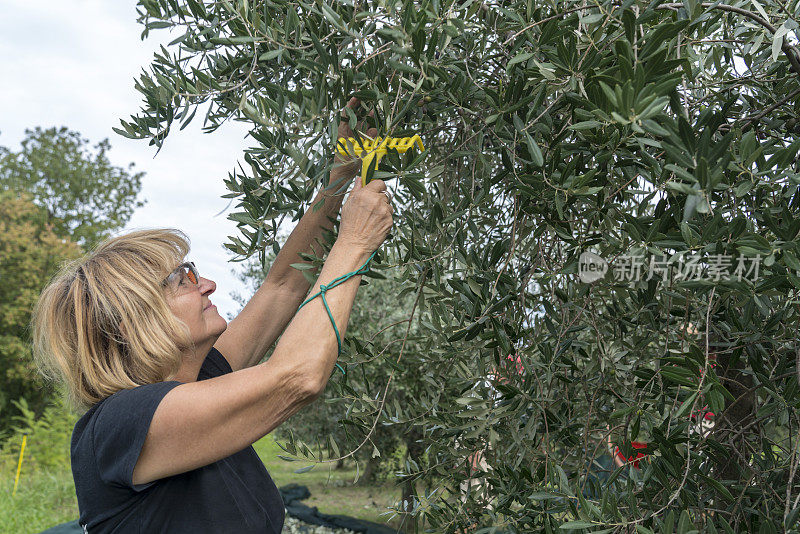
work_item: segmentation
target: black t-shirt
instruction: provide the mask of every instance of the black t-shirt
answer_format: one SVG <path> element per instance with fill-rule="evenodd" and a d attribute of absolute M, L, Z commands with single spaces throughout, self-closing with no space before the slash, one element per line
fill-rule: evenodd
<path fill-rule="evenodd" d="M 71 441 L 71 462 L 80 514 L 79 522 L 89 534 L 114 533 L 184 533 L 280 533 L 284 520 L 284 505 L 278 490 L 252 446 L 211 464 L 187 472 L 139 485 L 132 485 L 132 475 L 156 408 L 166 394 L 182 382 L 167 381 L 120 391 L 101 401 L 86 412 L 75 425 Z M 229 362 L 213 347 L 206 358 L 198 375 L 198 381 L 232 372 Z"/>

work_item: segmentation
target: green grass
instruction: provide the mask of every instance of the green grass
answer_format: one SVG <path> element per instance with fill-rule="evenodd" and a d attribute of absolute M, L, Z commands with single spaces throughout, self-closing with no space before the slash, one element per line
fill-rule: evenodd
<path fill-rule="evenodd" d="M 16 469 L 0 471 L 0 532 L 7 533 L 32 534 L 40 532 L 58 524 L 78 519 L 78 508 L 73 479 L 69 467 L 54 472 L 38 471 L 26 471 L 24 460 L 16 495 L 12 497 Z"/>
<path fill-rule="evenodd" d="M 5 458 L 5 462 L 0 462 L 0 533 L 34 534 L 59 524 L 76 520 L 79 514 L 71 470 L 68 464 L 60 468 L 47 470 L 34 467 L 26 449 L 16 495 L 12 497 L 17 464 L 16 458 Z M 297 474 L 293 471 L 309 464 L 298 462 L 286 462 L 276 456 L 282 452 L 271 436 L 266 436 L 253 445 L 278 487 L 292 482 L 307 486 L 312 496 L 303 502 L 310 506 L 316 506 L 323 513 L 340 514 L 385 524 L 389 515 L 380 516 L 400 495 L 400 488 L 391 483 L 368 486 L 358 486 L 353 484 L 356 473 L 354 464 L 347 464 L 342 470 L 330 469 L 323 463 L 305 473 Z M 398 517 L 388 523 L 395 527 L 401 523 Z M 68 463 L 69 451 L 62 451 L 64 460 Z"/>

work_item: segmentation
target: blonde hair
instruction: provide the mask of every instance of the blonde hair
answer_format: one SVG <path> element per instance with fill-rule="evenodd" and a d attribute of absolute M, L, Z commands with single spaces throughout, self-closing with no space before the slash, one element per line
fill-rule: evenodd
<path fill-rule="evenodd" d="M 167 302 L 163 280 L 182 262 L 189 250 L 188 238 L 182 232 L 172 229 L 136 231 L 108 239 L 84 256 L 64 265 L 42 292 L 34 310 L 32 320 L 34 359 L 40 372 L 46 378 L 60 383 L 70 405 L 75 410 L 84 411 L 117 391 L 172 379 L 181 365 L 181 351 L 193 346 L 188 328 L 172 314 Z"/>

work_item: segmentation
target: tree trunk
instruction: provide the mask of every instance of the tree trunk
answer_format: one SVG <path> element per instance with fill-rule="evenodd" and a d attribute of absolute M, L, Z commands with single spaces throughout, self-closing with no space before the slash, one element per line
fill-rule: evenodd
<path fill-rule="evenodd" d="M 414 499 L 416 492 L 415 484 L 414 480 L 408 478 L 402 482 L 402 489 L 401 500 L 404 510 L 407 514 L 405 521 L 405 532 L 417 532 L 417 518 L 411 515 L 414 507 Z M 424 448 L 420 442 L 422 435 L 417 427 L 414 427 L 407 433 L 405 442 L 407 450 L 406 453 L 406 460 L 412 460 L 418 466 L 420 466 Z"/>
<path fill-rule="evenodd" d="M 746 459 L 748 454 L 745 444 L 747 436 L 757 430 L 756 424 L 744 430 L 741 429 L 752 422 L 756 407 L 752 376 L 742 373 L 743 363 L 740 361 L 732 362 L 732 354 L 728 352 L 719 352 L 717 356 L 717 374 L 720 378 L 722 384 L 734 398 L 734 402 L 726 399 L 723 414 L 716 414 L 714 432 L 718 440 L 729 448 L 729 453 L 715 459 L 718 480 L 736 480 L 747 479 L 750 468 L 747 464 Z"/>
<path fill-rule="evenodd" d="M 365 469 L 361 477 L 359 478 L 358 485 L 370 485 L 375 481 L 377 474 L 381 461 L 381 457 L 370 457 L 367 462 Z"/>

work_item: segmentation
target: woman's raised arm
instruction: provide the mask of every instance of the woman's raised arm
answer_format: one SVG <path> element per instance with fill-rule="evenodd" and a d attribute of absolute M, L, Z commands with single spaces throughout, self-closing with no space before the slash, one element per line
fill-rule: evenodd
<path fill-rule="evenodd" d="M 299 253 L 311 253 L 313 244 L 320 239 L 324 231 L 330 231 L 341 207 L 343 195 L 333 195 L 333 191 L 322 190 L 310 205 L 313 206 L 324 199 L 321 209 L 308 209 L 299 222 L 278 254 L 264 282 L 237 317 L 230 321 L 227 329 L 214 345 L 227 359 L 234 371 L 252 366 L 259 362 L 285 328 L 308 293 L 310 285 L 300 271 L 291 267 L 292 263 L 305 263 Z M 336 165 L 330 173 L 330 185 L 346 183 L 359 173 L 359 160 L 347 163 L 337 154 L 334 159 Z M 347 122 L 342 121 L 339 126 L 338 137 L 348 137 L 354 135 Z M 346 105 L 355 111 L 361 103 L 355 97 Z M 367 135 L 375 136 L 377 132 L 374 128 L 367 131 Z M 363 123 L 356 128 L 362 130 Z"/>
<path fill-rule="evenodd" d="M 139 484 L 188 471 L 217 461 L 243 449 L 270 432 L 322 392 L 338 355 L 337 341 L 327 312 L 320 298 L 316 298 L 297 312 L 268 361 L 252 367 L 210 379 L 178 385 L 164 396 L 155 412 L 143 447 L 134 469 L 132 484 Z M 384 194 L 385 184 L 379 180 L 362 187 L 358 182 L 343 209 L 340 234 L 322 269 L 315 289 L 359 268 L 385 239 L 392 224 L 391 208 Z M 328 305 L 341 335 L 345 335 L 350 313 L 361 278 L 356 275 L 326 293 Z"/>

